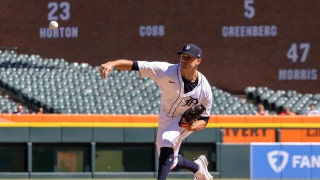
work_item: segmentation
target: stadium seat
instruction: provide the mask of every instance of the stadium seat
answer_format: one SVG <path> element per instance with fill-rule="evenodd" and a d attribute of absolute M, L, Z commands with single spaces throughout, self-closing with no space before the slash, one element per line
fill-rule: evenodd
<path fill-rule="evenodd" d="M 100 79 L 99 67 L 90 65 L 86 63 L 80 63 L 74 62 L 70 63 L 63 59 L 59 58 L 42 58 L 41 56 L 34 54 L 29 55 L 25 54 L 18 54 L 13 51 L 1 51 L 0 56 L 2 62 L 0 75 L 2 87 L 10 90 L 22 97 L 31 105 L 35 104 L 52 108 L 52 112 L 63 113 L 87 113 L 92 114 L 99 113 L 150 114 L 155 114 L 159 112 L 159 106 L 161 91 L 157 85 L 150 79 L 146 78 L 140 78 L 138 73 L 134 71 L 121 71 L 115 70 L 105 79 Z M 243 101 L 227 92 L 216 87 L 212 86 L 213 101 L 211 113 L 216 114 L 254 114 L 256 110 L 256 106 Z M 256 87 L 250 86 L 245 89 L 246 98 L 257 101 L 262 101 L 269 105 L 277 102 L 279 106 L 288 105 L 294 107 L 295 103 L 308 104 L 311 100 L 319 102 L 320 95 L 312 97 L 303 97 L 301 101 L 297 92 L 291 91 L 286 94 L 287 100 L 283 103 L 278 99 L 284 96 L 283 92 L 279 92 L 271 90 L 266 87 Z M 296 109 L 303 109 L 296 106 Z"/>
<path fill-rule="evenodd" d="M 256 87 L 252 86 L 247 86 L 249 87 L 246 87 L 244 91 L 247 99 L 250 100 L 254 100 L 255 99 L 255 95 Z"/>

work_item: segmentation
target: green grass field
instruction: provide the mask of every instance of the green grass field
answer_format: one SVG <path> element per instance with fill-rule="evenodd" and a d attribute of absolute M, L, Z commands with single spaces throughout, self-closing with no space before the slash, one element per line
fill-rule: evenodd
<path fill-rule="evenodd" d="M 138 178 L 127 179 L 115 178 L 117 179 L 105 178 L 95 178 L 91 179 L 81 178 L 73 179 L 75 178 L 69 178 L 53 179 L 54 178 L 46 179 L 42 179 L 41 177 L 41 180 L 138 180 L 138 179 Z M 221 180 L 251 180 L 249 179 L 244 179 L 238 178 L 230 179 L 220 178 L 222 179 L 218 178 L 214 178 L 214 179 Z M 2 179 L 1 177 L 1 180 L 39 180 L 38 178 L 36 179 L 16 179 L 12 178 L 8 179 Z M 167 180 L 190 180 L 193 178 L 181 179 L 172 179 L 168 178 Z M 141 178 L 143 179 L 139 179 L 140 180 L 155 180 L 156 178 L 149 179 L 147 178 Z"/>

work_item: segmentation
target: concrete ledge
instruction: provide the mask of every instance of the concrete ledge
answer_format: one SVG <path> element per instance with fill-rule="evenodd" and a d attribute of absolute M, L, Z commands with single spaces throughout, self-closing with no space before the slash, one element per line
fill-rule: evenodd
<path fill-rule="evenodd" d="M 92 178 L 92 174 L 91 172 L 87 172 L 71 173 L 54 172 L 31 172 L 30 174 L 30 178 Z"/>
<path fill-rule="evenodd" d="M 153 172 L 97 172 L 93 173 L 93 178 L 125 178 L 155 178 L 156 176 L 157 175 Z"/>
<path fill-rule="evenodd" d="M 24 179 L 35 178 L 40 179 L 61 178 L 65 179 L 72 178 L 80 178 L 78 179 L 84 178 L 88 179 L 95 178 L 99 179 L 100 178 L 113 178 L 117 179 L 117 178 L 121 179 L 125 178 L 142 179 L 147 179 L 156 178 L 157 176 L 157 172 L 93 172 L 95 173 L 87 172 L 72 173 L 54 172 L 31 172 L 30 174 L 26 172 L 10 173 L 4 172 L 0 172 L 0 179 Z M 192 179 L 193 177 L 193 173 L 189 172 L 170 172 L 168 178 L 185 178 Z M 220 176 L 218 172 L 210 172 L 213 176 L 217 178 Z"/>
<path fill-rule="evenodd" d="M 9 179 L 25 179 L 29 178 L 29 173 L 25 172 L 1 172 L 0 175 L 0 179 L 8 178 Z"/>

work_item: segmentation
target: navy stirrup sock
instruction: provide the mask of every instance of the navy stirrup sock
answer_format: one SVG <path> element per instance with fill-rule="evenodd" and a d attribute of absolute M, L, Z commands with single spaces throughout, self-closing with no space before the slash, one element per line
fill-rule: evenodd
<path fill-rule="evenodd" d="M 197 172 L 199 168 L 197 164 L 193 161 L 186 159 L 184 157 L 180 155 L 178 155 L 178 162 L 176 166 L 176 168 L 182 169 L 186 169 L 192 171 L 194 173 L 196 173 Z"/>
<path fill-rule="evenodd" d="M 159 164 L 158 176 L 157 180 L 166 180 L 167 177 L 170 171 L 174 161 L 174 153 L 173 148 L 167 147 L 163 147 L 159 149 L 161 150 L 160 151 Z"/>

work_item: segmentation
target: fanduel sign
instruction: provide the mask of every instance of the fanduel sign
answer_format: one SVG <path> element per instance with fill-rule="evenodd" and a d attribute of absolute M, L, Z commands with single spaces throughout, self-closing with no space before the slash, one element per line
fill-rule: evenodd
<path fill-rule="evenodd" d="M 252 143 L 251 146 L 251 178 L 302 178 L 300 179 L 309 178 L 320 178 L 320 143 Z"/>
<path fill-rule="evenodd" d="M 275 151 L 270 151 L 267 155 L 269 164 L 272 169 L 277 173 L 281 172 L 286 166 L 289 158 L 289 154 L 288 153 L 284 151 L 274 150 Z M 282 160 L 280 164 L 279 162 L 279 165 L 277 165 L 279 157 L 280 159 L 282 156 Z"/>

